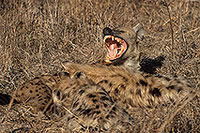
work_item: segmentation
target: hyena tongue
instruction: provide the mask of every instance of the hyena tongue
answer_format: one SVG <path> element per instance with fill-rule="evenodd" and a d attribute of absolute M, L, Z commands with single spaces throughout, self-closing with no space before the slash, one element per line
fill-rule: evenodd
<path fill-rule="evenodd" d="M 108 53 L 109 56 L 115 58 L 117 55 L 118 50 L 116 49 L 118 48 L 117 45 L 118 44 L 113 44 L 109 46 Z"/>

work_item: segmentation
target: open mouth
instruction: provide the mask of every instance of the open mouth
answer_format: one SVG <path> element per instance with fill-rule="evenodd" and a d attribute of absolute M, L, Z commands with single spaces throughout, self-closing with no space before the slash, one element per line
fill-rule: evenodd
<path fill-rule="evenodd" d="M 111 61 L 121 57 L 126 51 L 127 49 L 127 43 L 122 39 L 121 38 L 110 35 L 106 35 L 104 38 L 104 40 L 106 47 L 108 51 L 107 57 L 108 57 L 110 61 L 111 59 Z"/>

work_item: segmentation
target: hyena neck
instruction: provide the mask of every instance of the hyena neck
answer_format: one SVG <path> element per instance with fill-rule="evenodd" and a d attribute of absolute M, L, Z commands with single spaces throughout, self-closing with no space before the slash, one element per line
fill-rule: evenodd
<path fill-rule="evenodd" d="M 126 69 L 131 72 L 139 72 L 140 68 L 139 62 L 137 61 L 136 61 L 134 57 L 130 57 L 126 59 L 124 63 L 124 65 L 125 69 Z"/>

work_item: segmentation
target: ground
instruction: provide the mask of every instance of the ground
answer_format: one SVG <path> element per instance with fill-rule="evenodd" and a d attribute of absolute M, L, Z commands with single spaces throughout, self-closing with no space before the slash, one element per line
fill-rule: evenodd
<path fill-rule="evenodd" d="M 188 79 L 195 86 L 196 92 L 196 96 L 190 102 L 184 103 L 179 106 L 170 106 L 167 111 L 161 112 L 159 108 L 148 110 L 141 109 L 133 110 L 132 116 L 134 117 L 135 123 L 132 129 L 136 132 L 200 132 L 200 127 L 198 123 L 200 123 L 200 96 L 198 84 L 200 80 L 200 4 L 199 0 L 179 0 L 175 1 L 171 0 L 137 0 L 133 1 L 129 0 L 103 0 L 99 1 L 67 0 L 50 0 L 44 1 L 34 0 L 36 1 L 21 0 L 7 1 L 1 0 L 0 5 L 0 74 L 0 92 L 11 95 L 14 90 L 22 83 L 34 77 L 44 74 L 53 74 L 63 70 L 61 63 L 66 61 L 70 61 L 83 64 L 85 63 L 90 64 L 96 63 L 103 58 L 105 51 L 102 41 L 102 29 L 106 27 L 116 28 L 119 27 L 134 26 L 139 22 L 143 24 L 147 34 L 145 38 L 139 45 L 141 52 L 141 61 L 142 71 L 160 74 L 164 75 L 181 76 Z M 66 124 L 63 119 L 56 121 L 50 120 L 42 114 L 32 114 L 27 107 L 16 103 L 9 111 L 7 105 L 0 106 L 0 126 L 1 132 L 62 132 L 67 132 Z"/>

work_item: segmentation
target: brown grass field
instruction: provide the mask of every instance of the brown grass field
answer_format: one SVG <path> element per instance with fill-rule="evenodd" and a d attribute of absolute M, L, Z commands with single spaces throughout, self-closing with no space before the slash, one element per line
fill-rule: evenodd
<path fill-rule="evenodd" d="M 43 0 L 0 0 L 0 93 L 12 95 L 13 91 L 21 84 L 34 77 L 43 74 L 52 74 L 64 70 L 61 63 L 67 61 L 92 64 L 98 62 L 102 59 L 105 52 L 104 45 L 102 42 L 102 29 L 107 26 L 114 28 L 124 26 L 132 27 L 138 23 L 142 23 L 147 33 L 145 39 L 140 43 L 142 71 L 157 73 L 163 75 L 176 75 L 181 76 L 187 79 L 193 84 L 193 88 L 196 93 L 195 96 L 189 96 L 179 104 L 169 106 L 165 112 L 158 108 L 149 110 L 143 109 L 133 110 L 132 115 L 135 120 L 135 124 L 132 130 L 136 132 L 146 132 L 195 133 L 200 132 L 200 36 L 200 0 Z M 32 114 L 27 107 L 21 104 L 16 104 L 9 110 L 7 105 L 0 105 L 0 133 L 17 132 L 69 132 L 63 119 L 57 120 L 51 120 L 42 114 Z"/>

